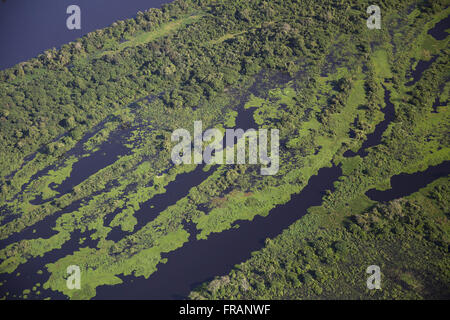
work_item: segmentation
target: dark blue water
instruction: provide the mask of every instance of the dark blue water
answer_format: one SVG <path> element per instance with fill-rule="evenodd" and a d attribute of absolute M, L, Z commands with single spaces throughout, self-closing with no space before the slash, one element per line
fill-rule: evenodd
<path fill-rule="evenodd" d="M 120 241 L 123 238 L 137 232 L 146 225 L 157 217 L 159 213 L 166 209 L 168 206 L 173 205 L 179 200 L 187 195 L 192 187 L 194 187 L 200 184 L 210 176 L 215 171 L 211 167 L 209 171 L 204 171 L 204 165 L 199 166 L 193 171 L 181 174 L 177 176 L 175 181 L 170 182 L 165 188 L 165 192 L 161 194 L 158 194 L 140 205 L 140 209 L 135 212 L 134 217 L 138 220 L 132 232 L 122 231 L 120 227 L 114 227 L 109 233 L 106 240 L 112 240 L 116 242 Z"/>
<path fill-rule="evenodd" d="M 395 108 L 390 99 L 391 94 L 389 90 L 383 85 L 384 91 L 384 99 L 386 106 L 381 110 L 384 114 L 384 119 L 380 123 L 376 125 L 374 132 L 368 134 L 360 149 L 356 153 L 351 150 L 347 150 L 343 155 L 345 157 L 353 157 L 357 155 L 361 157 L 365 157 L 368 153 L 367 149 L 379 145 L 382 141 L 382 137 L 389 125 L 395 118 Z"/>
<path fill-rule="evenodd" d="M 267 217 L 258 216 L 252 221 L 240 221 L 240 228 L 228 230 L 218 234 L 211 234 L 207 240 L 195 240 L 195 233 L 190 230 L 191 240 L 180 249 L 164 255 L 168 259 L 168 263 L 158 265 L 158 271 L 147 280 L 140 278 L 133 282 L 134 276 L 122 277 L 125 281 L 121 286 L 99 286 L 97 298 L 137 298 L 141 299 L 184 298 L 198 284 L 211 279 L 217 275 L 228 273 L 234 264 L 244 261 L 250 257 L 250 253 L 263 247 L 265 238 L 274 237 L 302 216 L 311 205 L 320 205 L 324 191 L 333 189 L 333 183 L 342 174 L 339 167 L 321 169 L 316 176 L 312 177 L 301 193 L 293 196 L 289 202 L 273 209 Z M 168 1 L 156 0 L 81 0 L 77 1 L 55 0 L 8 0 L 0 3 L 0 38 L 2 45 L 0 52 L 0 70 L 30 58 L 51 47 L 58 47 L 89 32 L 109 25 L 116 20 L 134 17 L 137 11 L 159 6 Z M 62 248 L 50 252 L 43 256 L 32 259 L 17 270 L 27 277 L 14 279 L 9 275 L 3 275 L 8 282 L 5 287 L 15 287 L 17 293 L 36 281 L 44 282 L 49 274 L 45 274 L 35 279 L 37 269 L 46 263 L 55 261 L 79 248 L 78 239 L 83 236 L 80 231 L 75 231 L 70 239 Z M 360 153 L 380 142 L 382 134 L 393 117 L 393 106 L 387 103 L 384 122 L 377 127 L 376 131 L 361 148 Z M 76 4 L 81 7 L 82 21 L 82 30 L 67 30 L 66 25 L 66 9 L 69 4 Z M 236 120 L 237 125 L 246 128 L 245 118 L 251 119 L 251 110 L 243 110 L 243 122 L 241 117 Z M 442 175 L 427 171 L 430 177 L 419 174 L 417 181 L 432 180 Z M 405 182 L 398 184 L 393 177 L 392 184 L 394 190 L 403 190 Z M 75 176 L 71 176 L 66 183 L 69 187 L 77 183 Z M 390 199 L 392 195 L 380 194 L 380 201 Z M 96 243 L 88 240 L 83 246 L 95 247 Z M 445 23 L 436 24 L 435 30 L 444 28 Z M 183 194 L 173 194 L 171 202 L 179 198 Z M 60 294 L 48 294 L 54 298 L 61 298 Z M 389 92 L 385 90 L 385 99 L 390 100 Z M 46 221 L 45 227 L 51 229 L 52 224 Z M 163 208 L 166 203 L 159 203 L 158 207 Z M 44 236 L 40 231 L 33 236 Z M 370 195 L 377 197 L 373 191 Z M 81 168 L 74 170 L 80 173 Z"/>
<path fill-rule="evenodd" d="M 183 299 L 187 297 L 190 291 L 205 281 L 212 280 L 214 276 L 227 274 L 235 264 L 240 263 L 251 257 L 251 253 L 264 247 L 266 238 L 274 238 L 293 223 L 307 213 L 308 207 L 320 205 L 327 190 L 334 190 L 334 182 L 342 175 L 341 167 L 333 167 L 329 168 L 321 168 L 318 173 L 310 178 L 306 187 L 298 194 L 292 195 L 291 200 L 284 204 L 278 206 L 271 210 L 267 217 L 257 216 L 251 221 L 238 221 L 234 224 L 240 228 L 232 228 L 223 232 L 210 234 L 206 240 L 196 240 L 196 230 L 189 230 L 191 236 L 189 242 L 179 249 L 162 255 L 168 262 L 164 264 L 158 264 L 158 270 L 147 279 L 120 275 L 124 283 L 113 286 L 104 286 L 98 287 L 95 299 Z"/>
<path fill-rule="evenodd" d="M 413 79 L 405 84 L 407 86 L 411 86 L 421 79 L 423 72 L 429 68 L 433 62 L 437 59 L 438 55 L 434 55 L 431 59 L 427 61 L 423 60 L 420 60 L 417 65 L 415 69 L 411 71 L 411 74 Z"/>
<path fill-rule="evenodd" d="M 441 177 L 449 176 L 450 172 L 450 161 L 446 161 L 436 166 L 431 166 L 424 171 L 421 171 L 410 174 L 403 173 L 392 177 L 391 180 L 391 189 L 383 191 L 372 189 L 366 192 L 366 195 L 371 199 L 375 201 L 389 201 L 409 195 L 428 185 L 428 184 Z"/>
<path fill-rule="evenodd" d="M 0 5 L 0 39 L 1 43 L 0 56 L 0 69 L 4 69 L 34 57 L 46 50 L 54 47 L 58 48 L 63 44 L 70 42 L 92 31 L 109 26 L 115 21 L 136 17 L 136 13 L 151 8 L 159 8 L 162 4 L 172 2 L 168 0 L 37 0 L 1 0 Z M 66 21 L 69 16 L 65 11 L 69 5 L 78 5 L 81 10 L 81 30 L 69 30 L 66 26 Z"/>
<path fill-rule="evenodd" d="M 428 31 L 428 34 L 432 35 L 436 40 L 443 40 L 447 37 L 449 33 L 445 30 L 450 29 L 450 15 L 444 19 L 438 22 L 433 28 Z"/>
<path fill-rule="evenodd" d="M 6 273 L 0 274 L 0 281 L 5 283 L 0 288 L 0 297 L 4 297 L 8 291 L 9 295 L 8 298 L 13 299 L 20 297 L 24 289 L 31 289 L 36 283 L 40 283 L 41 285 L 47 281 L 50 275 L 45 266 L 48 263 L 55 262 L 66 256 L 74 253 L 74 248 L 89 247 L 94 249 L 99 241 L 90 239 L 90 235 L 95 231 L 89 231 L 81 232 L 80 230 L 76 230 L 71 235 L 70 239 L 63 244 L 61 248 L 46 252 L 41 256 L 34 257 L 30 259 L 25 263 L 20 265 L 13 273 L 9 274 Z M 65 299 L 67 298 L 58 291 L 44 290 L 42 287 L 38 290 L 44 295 L 42 296 L 37 295 L 34 293 L 30 294 L 29 299 L 41 299 L 44 297 L 49 296 L 53 299 Z M 86 238 L 82 245 L 80 245 L 80 238 Z M 39 269 L 43 273 L 38 273 Z M 20 273 L 20 277 L 16 275 Z"/>

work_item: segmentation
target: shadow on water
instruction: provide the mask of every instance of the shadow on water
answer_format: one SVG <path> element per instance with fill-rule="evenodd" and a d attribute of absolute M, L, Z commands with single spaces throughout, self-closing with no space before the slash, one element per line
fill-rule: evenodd
<path fill-rule="evenodd" d="M 389 201 L 409 195 L 428 185 L 428 184 L 441 177 L 448 176 L 450 173 L 450 161 L 446 161 L 438 165 L 430 167 L 424 171 L 416 172 L 412 174 L 402 174 L 391 177 L 391 189 L 383 191 L 372 189 L 366 192 L 366 195 L 371 199 L 375 201 Z"/>
<path fill-rule="evenodd" d="M 345 157 L 353 157 L 357 155 L 364 157 L 368 155 L 367 149 L 371 147 L 375 146 L 381 143 L 383 133 L 384 133 L 391 121 L 395 119 L 395 108 L 390 99 L 390 92 L 383 84 L 384 91 L 385 91 L 384 95 L 384 99 L 386 106 L 381 110 L 384 114 L 384 120 L 379 123 L 376 127 L 373 133 L 367 135 L 366 139 L 363 143 L 360 149 L 356 153 L 350 150 L 346 151 L 343 155 Z"/>
<path fill-rule="evenodd" d="M 267 217 L 257 216 L 251 221 L 238 221 L 239 227 L 217 233 L 210 234 L 207 240 L 194 240 L 195 233 L 191 233 L 191 240 L 181 248 L 163 255 L 163 258 L 167 258 L 167 263 L 158 265 L 158 271 L 146 279 L 129 276 L 121 276 L 125 283 L 115 286 L 104 286 L 97 288 L 97 299 L 175 299 L 186 298 L 191 290 L 199 284 L 212 279 L 214 276 L 228 273 L 234 265 L 250 258 L 251 252 L 263 248 L 265 238 L 273 238 L 282 232 L 286 228 L 304 215 L 309 207 L 321 204 L 324 193 L 328 190 L 333 189 L 333 183 L 338 179 L 342 172 L 339 167 L 321 168 L 316 176 L 311 177 L 307 185 L 299 194 L 292 196 L 290 201 L 271 210 Z"/>

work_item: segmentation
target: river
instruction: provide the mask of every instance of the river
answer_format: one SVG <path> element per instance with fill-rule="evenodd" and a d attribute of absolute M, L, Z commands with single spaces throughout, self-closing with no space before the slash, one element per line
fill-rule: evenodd
<path fill-rule="evenodd" d="M 0 70 L 6 69 L 18 63 L 34 57 L 46 50 L 54 47 L 58 48 L 64 44 L 75 40 L 92 31 L 109 26 L 116 21 L 135 17 L 138 11 L 144 11 L 150 8 L 158 8 L 162 5 L 171 1 L 163 0 L 43 0 L 5 0 L 0 2 L 0 38 L 2 42 L 2 50 L 0 50 Z M 69 5 L 79 5 L 81 13 L 81 30 L 69 30 L 66 26 L 66 20 L 69 16 L 65 11 Z"/>
<path fill-rule="evenodd" d="M 234 265 L 250 258 L 251 252 L 263 248 L 265 239 L 275 237 L 304 215 L 309 207 L 321 204 L 324 193 L 328 190 L 333 190 L 333 184 L 341 175 L 341 168 L 335 167 L 320 169 L 317 175 L 311 177 L 306 187 L 298 194 L 292 196 L 290 201 L 271 210 L 267 217 L 256 216 L 252 221 L 237 221 L 239 227 L 209 235 L 207 240 L 199 240 L 195 238 L 197 232 L 192 225 L 186 225 L 191 234 L 190 241 L 181 248 L 163 255 L 167 259 L 167 263 L 158 265 L 158 270 L 147 279 L 130 276 L 120 276 L 125 283 L 114 286 L 104 286 L 97 288 L 97 299 L 164 299 L 185 298 L 194 287 L 218 275 L 227 274 Z M 0 55 L 1 69 L 34 56 L 41 51 L 52 46 L 57 46 L 79 37 L 82 33 L 70 32 L 65 28 L 65 8 L 69 2 L 48 0 L 39 2 L 39 11 L 34 1 L 30 1 L 23 13 L 26 21 L 24 27 L 9 28 L 11 35 L 1 27 L 3 39 L 10 40 L 10 50 L 3 50 Z M 96 241 L 89 240 L 89 233 L 82 234 L 76 230 L 68 241 L 59 249 L 48 252 L 42 257 L 33 258 L 21 266 L 11 275 L 0 275 L 0 280 L 7 280 L 7 284 L 0 287 L 0 294 L 6 289 L 19 294 L 37 281 L 43 283 L 48 277 L 44 265 L 56 261 L 80 248 L 79 240 L 82 236 L 88 238 L 81 246 L 96 247 Z M 82 34 L 110 24 L 115 20 L 134 16 L 135 12 L 149 7 L 149 1 L 132 1 L 104 0 L 90 1 L 70 1 L 70 4 L 79 4 L 86 13 Z M 195 185 L 207 178 L 214 168 L 207 172 L 202 171 L 202 166 L 192 172 L 181 175 L 167 187 L 170 193 L 157 196 L 150 201 L 155 207 L 137 212 L 138 228 L 143 226 L 165 208 L 184 196 L 191 186 Z M 392 189 L 385 191 L 372 190 L 367 193 L 370 198 L 380 201 L 385 201 L 412 193 L 433 180 L 448 173 L 448 161 L 441 165 L 422 172 L 392 178 Z M 380 143 L 384 132 L 395 116 L 394 106 L 390 101 L 390 92 L 384 87 L 386 107 L 382 109 L 386 117 L 367 138 L 358 152 L 348 152 L 344 156 L 367 155 L 367 148 L 373 147 Z M 37 224 L 5 240 L 2 245 L 26 238 L 48 237 L 55 233 L 51 228 L 62 213 L 75 210 L 79 203 L 74 203 L 60 212 L 49 217 Z M 94 172 L 91 165 L 97 164 L 101 167 L 106 166 L 101 151 L 81 162 L 74 170 L 74 174 L 59 187 L 59 191 L 66 192 L 79 182 Z M 245 129 L 254 124 L 251 110 L 243 110 L 242 103 L 236 125 Z M 28 42 L 28 38 L 55 26 L 55 18 L 62 10 L 62 17 L 57 19 L 62 26 L 60 30 L 40 36 L 41 42 Z M 129 150 L 125 148 L 114 149 L 114 144 L 107 143 L 104 147 L 110 150 L 115 159 Z M 12 12 L 20 12 L 21 8 L 16 2 L 7 1 L 0 4 Z M 446 23 L 438 23 L 430 34 L 441 36 Z M 18 23 L 5 16 L 4 10 L 0 10 L 1 25 Z M 109 237 L 117 240 L 127 234 L 115 229 Z M 28 30 L 39 23 L 40 19 L 50 20 L 35 30 Z M 56 292 L 44 292 L 52 298 L 65 298 Z M 413 81 L 417 81 L 423 71 L 421 67 L 419 72 L 412 73 Z M 16 39 L 22 40 L 22 50 L 17 49 Z M 106 13 L 97 15 L 98 21 L 91 21 L 95 12 Z M 160 4 L 167 1 L 152 1 L 150 6 Z M 20 39 L 21 32 L 30 34 Z M 37 270 L 44 270 L 43 275 L 36 274 Z M 15 276 L 17 272 L 22 273 L 20 277 Z"/>

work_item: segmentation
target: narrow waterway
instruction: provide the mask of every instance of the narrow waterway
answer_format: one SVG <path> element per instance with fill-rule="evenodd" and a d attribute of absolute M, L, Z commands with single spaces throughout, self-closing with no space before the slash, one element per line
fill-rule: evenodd
<path fill-rule="evenodd" d="M 437 40 L 443 40 L 447 37 L 449 33 L 445 30 L 450 29 L 450 15 L 443 19 L 436 24 L 433 28 L 427 32 Z"/>
<path fill-rule="evenodd" d="M 141 204 L 139 209 L 132 215 L 137 219 L 137 223 L 132 232 L 121 231 L 123 230 L 119 227 L 115 227 L 108 233 L 107 240 L 120 241 L 121 239 L 138 231 L 148 223 L 155 219 L 158 215 L 161 212 L 169 206 L 175 204 L 180 199 L 186 196 L 191 188 L 201 183 L 209 177 L 214 172 L 214 168 L 210 168 L 206 172 L 203 165 L 199 165 L 192 171 L 187 173 L 181 174 L 176 177 L 176 180 L 171 182 L 165 187 L 166 191 L 153 197 L 149 200 Z"/>
<path fill-rule="evenodd" d="M 144 11 L 150 8 L 157 8 L 166 3 L 173 2 L 169 0 L 89 0 L 10 0 L 2 0 L 0 4 L 0 39 L 2 39 L 2 50 L 0 50 L 0 70 L 7 68 L 36 56 L 46 50 L 55 47 L 59 48 L 63 44 L 73 41 L 92 31 L 109 26 L 116 21 L 135 17 L 138 11 Z M 81 13 L 81 30 L 69 30 L 66 25 L 66 21 L 69 16 L 66 12 L 69 5 L 79 5 Z"/>
<path fill-rule="evenodd" d="M 126 129 L 117 129 L 111 133 L 107 141 L 100 146 L 99 150 L 86 157 L 79 159 L 72 167 L 72 172 L 70 176 L 59 185 L 52 188 L 59 193 L 64 194 L 71 191 L 74 187 L 88 178 L 100 170 L 112 164 L 120 157 L 128 154 L 132 151 L 123 144 L 129 136 L 132 130 L 130 127 Z"/>
<path fill-rule="evenodd" d="M 437 59 L 438 55 L 434 55 L 432 58 L 426 61 L 424 60 L 419 60 L 419 61 L 416 66 L 411 72 L 412 80 L 407 82 L 405 85 L 408 86 L 412 86 L 421 79 L 422 76 L 424 71 L 428 69 L 432 64 Z"/>
<path fill-rule="evenodd" d="M 263 248 L 265 239 L 275 237 L 304 215 L 309 207 L 321 204 L 323 196 L 327 190 L 333 190 L 333 184 L 342 174 L 340 167 L 321 168 L 308 182 L 307 186 L 298 195 L 293 195 L 290 201 L 271 210 L 267 217 L 256 216 L 252 221 L 238 221 L 239 228 L 233 228 L 220 233 L 213 233 L 205 240 L 199 240 L 195 238 L 197 232 L 191 224 L 186 226 L 191 234 L 190 241 L 181 248 L 163 255 L 167 259 L 167 263 L 158 265 L 158 270 L 148 279 L 120 276 L 124 281 L 122 285 L 98 287 L 96 299 L 163 299 L 186 298 L 190 291 L 198 285 L 218 275 L 227 274 L 234 265 L 250 258 L 251 252 Z M 89 240 L 89 233 L 83 234 L 78 230 L 72 233 L 71 238 L 61 248 L 49 252 L 40 257 L 33 258 L 21 266 L 12 274 L 0 274 L 0 281 L 6 281 L 0 288 L 0 296 L 7 291 L 20 296 L 23 289 L 28 289 L 37 282 L 44 283 L 49 276 L 45 271 L 45 264 L 53 262 L 85 246 L 96 247 L 96 241 Z M 186 195 L 190 188 L 204 180 L 213 172 L 213 167 L 206 173 L 200 165 L 192 172 L 181 175 L 167 187 L 170 192 L 157 196 L 142 206 L 142 212 L 137 211 L 138 229 L 155 217 L 157 213 Z M 376 201 L 386 201 L 412 193 L 437 178 L 448 175 L 449 171 L 449 161 L 440 165 L 412 175 L 405 174 L 393 177 L 391 181 L 392 189 L 386 191 L 368 190 L 367 195 Z M 374 132 L 369 135 L 357 153 L 347 151 L 345 157 L 358 155 L 363 156 L 367 155 L 367 149 L 380 143 L 384 132 L 395 116 L 395 109 L 390 100 L 390 92 L 384 87 L 386 107 L 382 110 L 385 116 L 384 120 L 378 124 Z M 60 213 L 74 211 L 81 203 L 74 203 L 58 214 L 48 218 L 18 234 L 16 238 L 8 239 L 0 245 L 18 241 L 26 235 L 33 237 L 48 237 L 54 234 L 52 227 Z M 75 167 L 72 175 L 58 187 L 58 191 L 65 192 L 97 170 L 92 169 L 87 157 L 84 162 Z M 253 113 L 251 109 L 244 110 L 241 104 L 236 125 L 244 129 L 254 127 Z M 441 37 L 448 24 L 448 16 L 445 23 L 438 23 L 430 32 L 435 38 Z M 115 229 L 109 236 L 112 240 L 118 240 L 128 234 Z M 106 160 L 99 154 L 89 160 L 104 166 Z M 45 295 L 54 298 L 64 298 L 60 293 L 45 291 Z M 113 149 L 110 156 L 115 158 L 125 150 L 119 148 L 120 153 Z M 417 81 L 425 69 L 413 74 L 413 81 Z M 84 237 L 88 238 L 81 246 L 79 240 Z M 38 270 L 44 271 L 39 275 Z M 149 209 L 150 204 L 155 207 Z"/>
<path fill-rule="evenodd" d="M 367 135 L 365 140 L 360 148 L 356 153 L 350 150 L 346 151 L 343 155 L 345 157 L 353 157 L 357 155 L 361 157 L 365 157 L 368 153 L 367 149 L 371 147 L 375 146 L 381 143 L 383 134 L 391 122 L 391 121 L 395 119 L 395 108 L 390 99 L 391 94 L 389 90 L 383 85 L 384 91 L 384 95 L 385 107 L 380 110 L 384 113 L 384 120 L 377 124 L 375 130 L 371 133 Z"/>
<path fill-rule="evenodd" d="M 0 298 L 9 292 L 8 298 L 19 297 L 24 289 L 29 289 L 38 282 L 42 284 L 48 279 L 49 275 L 46 271 L 45 264 L 54 262 L 84 247 L 88 246 L 92 248 L 96 246 L 96 241 L 89 239 L 91 232 L 82 234 L 79 230 L 75 230 L 71 235 L 69 240 L 63 244 L 61 248 L 47 252 L 41 257 L 35 257 L 22 264 L 11 274 L 0 274 L 0 282 L 5 282 L 0 288 Z M 170 205 L 174 204 L 188 193 L 191 188 L 199 184 L 215 171 L 214 166 L 205 171 L 205 165 L 199 165 L 193 171 L 179 175 L 165 187 L 166 191 L 141 204 L 141 209 L 134 214 L 138 221 L 132 233 L 140 229 L 156 217 L 162 211 Z M 55 189 L 62 193 L 69 192 L 73 187 L 86 179 L 92 174 L 112 163 L 119 157 L 128 153 L 129 149 L 123 146 L 132 129 L 118 130 L 112 132 L 108 140 L 100 145 L 99 150 L 87 157 L 81 159 L 73 167 L 71 175 L 60 185 Z M 0 241 L 0 247 L 2 248 L 25 239 L 36 239 L 40 238 L 47 239 L 58 233 L 54 229 L 57 220 L 62 214 L 71 212 L 78 209 L 87 199 L 79 199 L 60 211 L 46 217 L 37 223 Z M 253 110 L 245 110 L 241 107 L 236 120 L 245 128 L 250 128 L 254 123 Z M 108 235 L 107 239 L 117 241 L 130 234 L 116 227 Z M 78 156 L 84 153 L 83 145 L 79 144 L 69 152 L 73 155 Z M 66 298 L 57 292 L 45 291 L 46 296 L 56 299 Z M 106 226 L 118 212 L 116 211 L 104 218 Z M 86 238 L 84 243 L 80 245 L 81 238 Z M 30 298 L 39 298 L 31 294 Z M 91 196 L 105 191 L 101 190 Z M 92 132 L 87 134 L 92 137 Z M 37 199 L 36 204 L 41 200 Z M 39 269 L 43 273 L 38 273 Z"/>
<path fill-rule="evenodd" d="M 372 189 L 366 192 L 366 195 L 371 199 L 375 201 L 389 201 L 409 195 L 428 185 L 428 184 L 441 177 L 449 176 L 450 172 L 450 161 L 446 161 L 436 166 L 431 166 L 424 171 L 419 171 L 412 174 L 408 174 L 404 173 L 391 177 L 391 189 L 383 191 Z"/>

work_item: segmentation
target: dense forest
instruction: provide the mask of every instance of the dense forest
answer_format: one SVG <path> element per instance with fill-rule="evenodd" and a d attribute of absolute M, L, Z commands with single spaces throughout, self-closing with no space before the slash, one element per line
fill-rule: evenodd
<path fill-rule="evenodd" d="M 97 288 L 122 284 L 122 276 L 150 277 L 166 259 L 164 254 L 181 249 L 192 237 L 206 242 L 210 235 L 232 229 L 241 221 L 251 221 L 257 216 L 265 216 L 303 190 L 322 167 L 338 166 L 343 174 L 323 198 L 323 204 L 310 208 L 307 214 L 242 263 L 191 292 L 190 298 L 298 298 L 448 298 L 450 290 L 448 177 L 443 177 L 412 195 L 385 202 L 374 201 L 365 195 L 369 189 L 389 190 L 391 177 L 404 173 L 411 174 L 450 160 L 448 94 L 448 39 L 438 40 L 427 32 L 449 15 L 448 1 L 381 1 L 382 28 L 374 31 L 366 27 L 368 1 L 285 1 L 177 0 L 160 8 L 137 13 L 136 18 L 116 23 L 0 72 L 0 279 L 3 298 L 56 298 L 87 299 L 97 296 Z M 195 165 L 174 166 L 171 161 L 171 133 L 178 128 L 191 128 L 194 120 L 202 120 L 205 127 L 235 127 L 242 113 L 250 110 L 256 127 L 280 130 L 280 170 L 275 176 L 260 176 L 258 166 L 248 164 L 207 166 L 201 170 L 206 177 L 152 216 L 143 212 L 157 206 L 156 200 L 185 176 L 197 172 Z M 371 292 L 365 288 L 365 264 L 379 264 L 383 272 L 384 290 Z M 66 288 L 66 267 L 75 264 L 81 266 L 84 286 L 79 291 Z M 391 103 L 395 111 L 377 144 L 358 152 L 384 119 Z M 418 77 L 418 62 L 434 60 Z M 34 275 L 17 284 L 24 271 Z M 100 159 L 115 150 L 107 163 Z"/>

